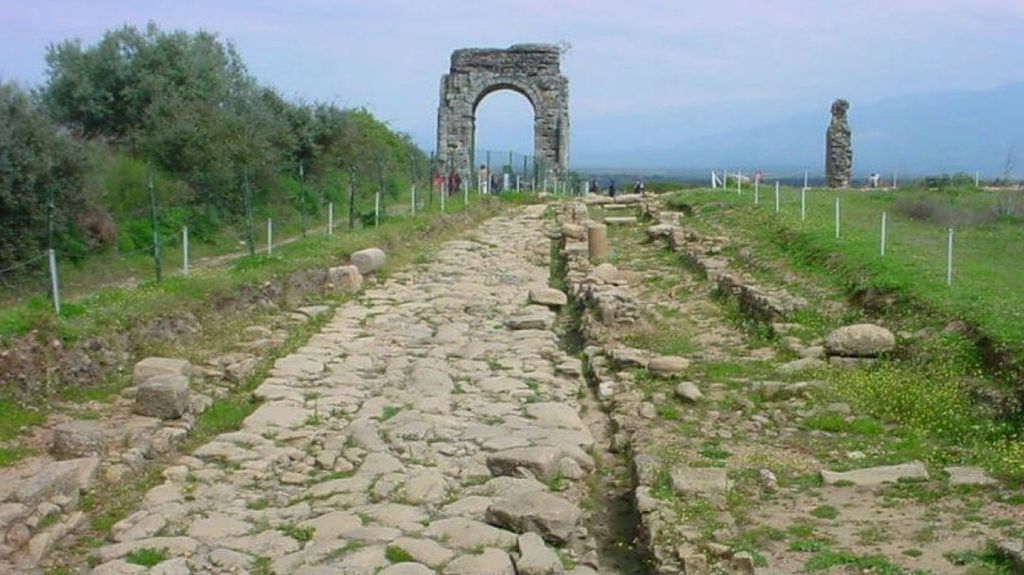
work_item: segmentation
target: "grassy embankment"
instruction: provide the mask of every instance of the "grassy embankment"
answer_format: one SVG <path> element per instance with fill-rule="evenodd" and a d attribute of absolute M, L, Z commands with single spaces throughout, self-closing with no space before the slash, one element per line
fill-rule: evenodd
<path fill-rule="evenodd" d="M 827 374 L 836 399 L 848 402 L 857 412 L 899 424 L 908 431 L 900 447 L 904 457 L 921 457 L 936 465 L 947 462 L 980 464 L 1013 484 L 1024 480 L 1024 445 L 1019 412 L 1012 399 L 1001 407 L 977 401 L 991 389 L 999 389 L 1006 397 L 1022 397 L 1018 375 L 1024 351 L 1024 308 L 1019 287 L 1024 277 L 1024 227 L 1003 193 L 968 190 L 935 190 L 917 189 L 875 192 L 811 190 L 807 193 L 807 221 L 800 221 L 800 190 L 782 189 L 780 213 L 775 213 L 773 191 L 765 188 L 756 207 L 750 189 L 741 194 L 703 190 L 676 194 L 670 204 L 695 208 L 695 216 L 686 222 L 708 232 L 733 236 L 735 245 L 753 245 L 757 257 L 777 261 L 845 294 L 862 307 L 851 315 L 864 314 L 864 318 L 828 318 L 813 306 L 795 319 L 819 338 L 840 321 L 879 318 L 900 335 L 900 350 L 892 360 L 866 370 L 832 370 Z M 947 228 L 954 227 L 954 270 L 952 287 L 945 284 Z M 881 212 L 888 213 L 886 256 L 880 256 Z M 779 285 L 786 285 L 784 274 L 751 266 L 752 273 L 763 273 Z M 834 236 L 834 198 L 840 197 L 840 238 Z M 971 329 L 943 330 L 954 319 L 964 322 Z"/>

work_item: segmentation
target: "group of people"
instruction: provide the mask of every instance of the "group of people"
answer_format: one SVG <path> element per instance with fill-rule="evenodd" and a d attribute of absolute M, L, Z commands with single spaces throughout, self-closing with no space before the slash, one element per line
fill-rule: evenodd
<path fill-rule="evenodd" d="M 607 192 L 610 197 L 615 197 L 616 193 L 616 182 L 614 178 L 608 178 Z M 636 179 L 633 188 L 633 193 L 640 194 L 645 191 L 645 185 L 642 179 Z M 589 193 L 599 194 L 601 190 L 596 178 L 592 178 L 589 183 Z"/>
<path fill-rule="evenodd" d="M 462 179 L 456 170 L 452 170 L 446 178 L 443 174 L 435 174 L 433 181 L 434 190 L 439 193 L 443 191 L 449 196 L 452 195 L 462 188 Z"/>

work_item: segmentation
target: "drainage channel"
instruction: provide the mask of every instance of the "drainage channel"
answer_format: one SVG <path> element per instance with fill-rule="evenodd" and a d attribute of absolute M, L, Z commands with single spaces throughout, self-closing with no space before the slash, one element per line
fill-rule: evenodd
<path fill-rule="evenodd" d="M 630 464 L 625 455 L 612 451 L 614 424 L 597 398 L 588 376 L 583 396 L 579 398 L 581 409 L 581 417 L 592 433 L 594 440 L 592 455 L 596 466 L 587 481 L 587 501 L 589 505 L 589 534 L 595 544 L 602 575 L 651 575 L 651 562 L 638 543 L 639 515 L 635 506 L 634 490 L 636 485 Z M 562 347 L 571 354 L 580 355 L 586 343 L 580 329 L 581 307 L 577 302 L 572 301 L 572 294 L 567 294 L 570 299 L 569 305 L 564 307 L 560 325 Z M 565 267 L 560 254 L 557 240 L 552 240 L 552 283 L 565 289 Z"/>

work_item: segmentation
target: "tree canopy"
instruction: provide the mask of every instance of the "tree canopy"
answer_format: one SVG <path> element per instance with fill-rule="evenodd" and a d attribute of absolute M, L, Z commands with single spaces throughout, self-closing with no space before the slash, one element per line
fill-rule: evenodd
<path fill-rule="evenodd" d="M 385 190 L 394 193 L 412 177 L 414 167 L 425 165 L 423 153 L 403 134 L 397 133 L 362 109 L 342 109 L 329 102 L 289 102 L 272 88 L 260 84 L 249 72 L 234 46 L 210 32 L 162 31 L 152 22 L 143 31 L 130 25 L 109 31 L 92 46 L 68 39 L 47 48 L 47 83 L 33 94 L 7 83 L 0 89 L 0 179 L 0 201 L 5 214 L 18 214 L 29 228 L 3 234 L 21 240 L 0 239 L 0 267 L 42 245 L 38 219 L 45 218 L 46 194 L 55 192 L 62 210 L 80 210 L 91 200 L 94 208 L 114 213 L 119 217 L 145 217 L 122 206 L 104 206 L 110 195 L 101 188 L 117 180 L 119 198 L 144 211 L 145 172 L 155 172 L 181 183 L 172 200 L 192 214 L 216 214 L 217 220 L 243 214 L 242 181 L 248 178 L 256 191 L 256 201 L 287 205 L 298 188 L 308 195 L 296 209 L 311 210 L 324 198 L 337 196 L 349 170 L 357 171 L 360 193 L 366 195 L 384 183 Z M 88 171 L 142 163 L 150 168 L 129 170 L 116 177 L 89 177 Z M 130 158 L 131 162 L 88 162 L 97 148 Z M 76 226 L 75 218 L 63 217 L 59 226 L 70 237 Z M 126 197 L 124 190 L 135 190 L 136 198 Z M 305 183 L 297 184 L 301 167 Z"/>

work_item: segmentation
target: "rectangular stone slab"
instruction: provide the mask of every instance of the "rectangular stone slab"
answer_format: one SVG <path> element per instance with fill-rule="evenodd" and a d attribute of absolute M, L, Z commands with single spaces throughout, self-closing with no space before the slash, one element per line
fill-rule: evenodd
<path fill-rule="evenodd" d="M 838 482 L 850 482 L 859 486 L 874 486 L 889 482 L 896 482 L 900 480 L 915 479 L 927 480 L 929 476 L 925 466 L 919 460 L 907 463 L 859 469 L 845 472 L 835 472 L 827 470 L 821 470 L 821 477 L 826 485 L 832 485 Z"/>

